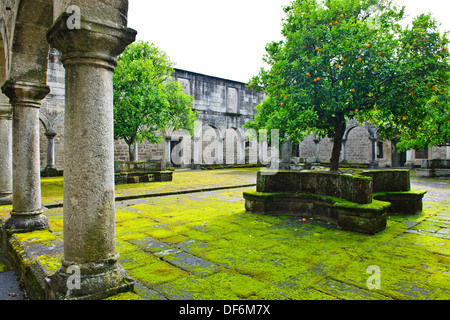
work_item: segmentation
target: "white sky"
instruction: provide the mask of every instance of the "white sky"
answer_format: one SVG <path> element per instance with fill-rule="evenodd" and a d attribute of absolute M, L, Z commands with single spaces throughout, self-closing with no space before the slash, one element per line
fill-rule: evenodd
<path fill-rule="evenodd" d="M 268 42 L 281 40 L 281 26 L 284 15 L 281 7 L 290 4 L 291 0 L 134 0 L 129 0 L 128 26 L 138 31 L 137 39 L 151 42 L 167 53 L 177 68 L 242 82 L 247 82 L 252 76 L 256 75 L 263 65 L 262 58 L 265 52 L 265 46 Z M 406 5 L 407 14 L 414 16 L 418 14 L 432 12 L 437 21 L 442 23 L 442 30 L 450 31 L 450 0 L 397 0 L 398 5 Z"/>

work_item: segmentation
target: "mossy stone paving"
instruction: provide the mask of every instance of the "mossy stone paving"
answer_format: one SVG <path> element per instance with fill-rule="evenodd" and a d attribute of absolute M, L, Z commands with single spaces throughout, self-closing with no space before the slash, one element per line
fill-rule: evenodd
<path fill-rule="evenodd" d="M 151 300 L 194 299 L 198 300 L 221 299 L 295 299 L 378 299 L 450 299 L 450 221 L 449 198 L 441 195 L 450 193 L 450 181 L 412 179 L 412 189 L 428 190 L 423 213 L 411 216 L 389 216 L 385 231 L 372 236 L 343 231 L 324 221 L 302 217 L 257 215 L 244 212 L 243 191 L 254 191 L 253 187 L 153 197 L 116 202 L 116 247 L 120 255 L 120 263 L 136 281 L 135 293 L 117 295 L 110 299 L 147 299 Z M 23 258 L 23 268 L 28 264 L 40 264 L 49 274 L 56 271 L 61 258 L 60 246 L 62 239 L 62 207 L 46 211 L 54 233 L 42 231 L 16 236 L 13 243 L 18 255 Z M 367 285 L 369 275 L 367 268 L 374 265 L 380 268 L 381 288 L 370 290 Z M 0 207 L 0 219 L 8 216 L 11 207 Z M 197 172 L 197 179 L 201 181 L 203 172 Z M 30 249 L 31 256 L 23 252 Z"/>

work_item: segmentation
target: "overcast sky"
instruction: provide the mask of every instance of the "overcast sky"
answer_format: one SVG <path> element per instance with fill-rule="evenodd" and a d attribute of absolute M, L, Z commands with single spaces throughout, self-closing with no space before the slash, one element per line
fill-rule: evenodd
<path fill-rule="evenodd" d="M 259 69 L 263 66 L 262 59 L 265 52 L 264 47 L 268 42 L 281 40 L 281 26 L 284 15 L 282 7 L 290 3 L 290 0 L 137 0 L 129 0 L 129 27 L 136 29 L 138 33 L 137 39 L 151 42 L 166 52 L 178 68 L 223 78 L 245 82 L 258 73 Z M 406 5 L 407 13 L 413 16 L 422 13 L 432 12 L 434 17 L 442 24 L 441 30 L 450 31 L 450 0 L 396 0 L 399 4 Z"/>

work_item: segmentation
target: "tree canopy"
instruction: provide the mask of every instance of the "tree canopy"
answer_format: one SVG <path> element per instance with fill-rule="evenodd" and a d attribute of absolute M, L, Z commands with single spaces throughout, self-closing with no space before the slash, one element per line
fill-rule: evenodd
<path fill-rule="evenodd" d="M 443 101 L 449 87 L 448 42 L 447 35 L 439 32 L 437 22 L 429 15 L 423 14 L 415 18 L 412 25 L 404 27 L 400 23 L 404 16 L 405 8 L 397 6 L 392 0 L 296 0 L 284 9 L 286 15 L 282 32 L 284 40 L 267 44 L 264 62 L 269 66 L 249 81 L 249 89 L 264 90 L 269 96 L 257 107 L 258 113 L 254 121 L 247 124 L 247 128 L 258 129 L 280 129 L 280 138 L 287 134 L 291 141 L 299 142 L 314 131 L 318 137 L 328 136 L 333 139 L 331 170 L 338 170 L 341 145 L 347 121 L 355 119 L 362 123 L 371 122 L 377 126 L 379 137 L 387 139 L 399 136 L 405 139 L 417 129 L 424 119 L 434 120 L 434 115 L 441 112 L 434 101 Z M 448 113 L 448 104 L 441 103 L 443 111 Z M 448 130 L 448 120 L 442 124 Z"/>
<path fill-rule="evenodd" d="M 162 141 L 161 131 L 171 129 L 185 129 L 192 133 L 194 128 L 195 112 L 192 108 L 193 104 L 193 97 L 185 94 L 181 84 L 171 77 L 173 73 L 172 63 L 166 53 L 148 42 L 139 41 L 127 47 L 123 54 L 118 57 L 118 65 L 114 73 L 114 131 L 115 139 L 123 139 L 130 147 L 135 143 L 141 143 L 147 140 L 154 144 Z"/>

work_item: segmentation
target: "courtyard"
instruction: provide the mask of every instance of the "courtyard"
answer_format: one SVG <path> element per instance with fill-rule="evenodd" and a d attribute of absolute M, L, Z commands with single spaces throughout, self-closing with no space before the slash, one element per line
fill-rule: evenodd
<path fill-rule="evenodd" d="M 175 171 L 173 181 L 122 185 L 116 186 L 116 248 L 120 255 L 119 262 L 135 282 L 135 292 L 120 294 L 108 299 L 155 300 L 427 300 L 450 300 L 450 180 L 416 178 L 412 172 L 411 189 L 427 190 L 424 200 L 424 209 L 421 214 L 412 216 L 389 216 L 386 230 L 373 236 L 364 235 L 340 230 L 330 223 L 300 216 L 264 216 L 245 212 L 243 192 L 255 189 L 257 168 Z M 13 235 L 10 241 L 10 250 L 22 272 L 36 277 L 36 288 L 43 287 L 44 278 L 55 273 L 60 267 L 63 254 L 63 178 L 43 178 L 41 182 L 44 214 L 49 218 L 52 232 L 42 231 Z M 0 206 L 0 225 L 8 218 L 12 206 Z M 373 287 L 373 270 L 378 270 L 378 285 Z M 0 272 L 9 269 L 0 263 Z"/>

